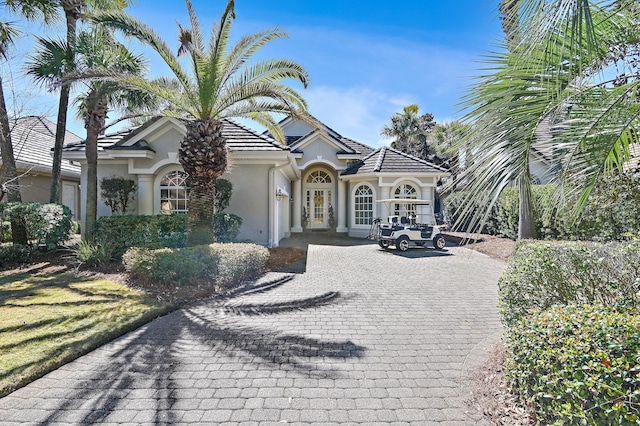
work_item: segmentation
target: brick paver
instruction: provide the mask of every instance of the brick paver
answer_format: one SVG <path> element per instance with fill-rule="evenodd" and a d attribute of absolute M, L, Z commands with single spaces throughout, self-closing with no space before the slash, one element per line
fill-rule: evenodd
<path fill-rule="evenodd" d="M 451 247 L 445 252 L 418 249 L 402 253 L 381 250 L 375 245 L 359 245 L 342 247 L 310 245 L 306 273 L 297 276 L 271 272 L 241 292 L 172 313 L 141 328 L 74 361 L 0 400 L 1 424 L 280 424 L 284 423 L 327 424 L 483 424 L 480 416 L 466 406 L 465 370 L 485 357 L 483 350 L 499 337 L 501 329 L 496 308 L 498 278 L 505 264 L 463 248 Z"/>

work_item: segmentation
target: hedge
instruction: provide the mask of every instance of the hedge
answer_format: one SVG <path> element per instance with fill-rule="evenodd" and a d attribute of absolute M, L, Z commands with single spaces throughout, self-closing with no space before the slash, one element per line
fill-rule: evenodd
<path fill-rule="evenodd" d="M 558 307 L 542 312 L 538 311 L 521 320 L 510 329 L 507 344 L 506 368 L 512 387 L 532 412 L 537 424 L 582 425 L 628 425 L 640 423 L 640 317 L 637 309 L 622 311 L 600 305 Z"/>
<path fill-rule="evenodd" d="M 168 285 L 193 285 L 204 282 L 225 286 L 238 282 L 245 278 L 253 276 L 263 271 L 269 256 L 268 249 L 254 244 L 240 243 L 215 244 L 185 248 L 174 248 L 152 249 L 135 247 L 127 250 L 123 257 L 123 263 L 132 278 L 140 281 Z"/>
<path fill-rule="evenodd" d="M 98 219 L 95 224 L 93 236 L 112 246 L 116 255 L 120 257 L 129 247 L 151 246 L 156 248 L 167 247 L 181 247 L 185 245 L 187 215 L 177 214 L 173 215 L 155 215 L 151 216 L 141 215 L 105 216 Z"/>
<path fill-rule="evenodd" d="M 627 173 L 622 175 L 604 177 L 594 191 L 578 221 L 574 222 L 568 214 L 558 209 L 552 196 L 556 189 L 554 185 L 532 185 L 532 194 L 536 213 L 536 231 L 539 239 L 559 239 L 613 241 L 628 240 L 640 237 L 640 173 Z M 446 201 L 446 213 L 447 221 L 454 230 L 486 233 L 516 239 L 518 233 L 519 201 L 517 188 L 507 188 L 502 193 L 491 210 L 482 229 L 471 227 L 470 220 L 460 221 L 459 212 L 466 193 L 462 191 L 452 195 Z"/>
<path fill-rule="evenodd" d="M 187 219 L 187 214 L 173 214 L 171 215 L 156 215 L 150 216 L 142 215 L 107 216 L 99 218 L 94 227 L 94 235 L 101 241 L 108 244 L 114 248 L 114 255 L 121 256 L 129 247 L 165 248 L 163 247 L 173 248 L 184 247 L 186 239 Z M 214 231 L 219 242 L 232 242 L 236 240 L 243 220 L 236 215 L 222 212 L 214 215 Z"/>
<path fill-rule="evenodd" d="M 10 222 L 20 222 L 25 226 L 28 244 L 37 247 L 45 246 L 48 249 L 53 249 L 65 243 L 69 238 L 73 226 L 71 210 L 66 206 L 58 204 L 26 203 L 12 202 L 12 203 L 0 203 L 0 232 L 2 232 L 4 238 L 10 236 Z"/>
<path fill-rule="evenodd" d="M 614 305 L 637 306 L 640 302 L 640 242 L 628 243 L 605 243 L 568 242 L 551 243 L 528 241 L 521 241 L 517 246 L 513 256 L 499 281 L 499 305 L 503 321 L 508 326 L 517 322 L 533 308 L 546 309 L 556 305 L 563 305 L 587 303 L 601 303 Z"/>

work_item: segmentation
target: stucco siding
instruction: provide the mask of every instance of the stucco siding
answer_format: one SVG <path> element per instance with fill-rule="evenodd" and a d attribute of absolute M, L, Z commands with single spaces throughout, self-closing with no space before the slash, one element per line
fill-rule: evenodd
<path fill-rule="evenodd" d="M 268 176 L 270 167 L 267 165 L 243 164 L 236 165 L 228 172 L 224 174 L 223 178 L 227 179 L 233 184 L 233 191 L 229 206 L 226 211 L 240 216 L 243 222 L 238 240 L 249 240 L 258 244 L 266 245 L 268 241 L 269 229 L 269 205 Z"/>
<path fill-rule="evenodd" d="M 320 137 L 316 137 L 314 140 L 306 144 L 302 147 L 303 157 L 297 160 L 299 167 L 314 161 L 320 160 L 329 162 L 339 167 L 346 167 L 346 161 L 337 159 L 336 148 L 333 146 L 327 143 Z"/>
<path fill-rule="evenodd" d="M 168 152 L 177 153 L 181 142 L 183 138 L 182 134 L 175 128 L 171 128 L 171 129 L 162 134 L 156 139 L 152 139 L 152 136 L 147 139 L 152 149 L 155 151 L 155 155 L 153 159 L 134 159 L 134 165 L 135 169 L 151 169 L 158 163 L 169 159 Z"/>
<path fill-rule="evenodd" d="M 292 121 L 285 125 L 283 130 L 287 136 L 303 136 L 309 134 L 312 130 L 311 126 L 301 121 Z"/>

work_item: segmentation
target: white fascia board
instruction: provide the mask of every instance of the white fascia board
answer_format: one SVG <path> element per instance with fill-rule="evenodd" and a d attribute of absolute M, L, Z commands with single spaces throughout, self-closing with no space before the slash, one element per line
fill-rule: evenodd
<path fill-rule="evenodd" d="M 265 163 L 269 163 L 275 161 L 285 161 L 289 159 L 289 151 L 230 151 L 229 155 L 232 161 L 244 162 L 245 161 L 256 161 Z"/>
<path fill-rule="evenodd" d="M 360 154 L 337 154 L 337 158 L 340 159 L 345 160 L 349 160 L 353 159 L 354 160 L 358 160 L 362 158 L 363 156 Z"/>
<path fill-rule="evenodd" d="M 104 150 L 98 152 L 98 160 L 122 159 L 137 158 L 151 159 L 155 158 L 155 154 L 153 151 L 145 150 Z M 63 152 L 63 159 L 81 162 L 81 163 L 86 162 L 86 155 L 84 150 L 82 151 L 71 151 Z"/>

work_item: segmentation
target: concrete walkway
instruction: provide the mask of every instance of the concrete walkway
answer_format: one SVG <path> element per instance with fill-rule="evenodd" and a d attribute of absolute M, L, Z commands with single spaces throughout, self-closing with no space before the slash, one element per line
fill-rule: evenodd
<path fill-rule="evenodd" d="M 167 315 L 53 372 L 0 400 L 0 424 L 280 424 L 284 423 L 443 424 L 484 424 L 479 415 L 466 406 L 466 370 L 483 359 L 485 351 L 500 335 L 501 329 L 497 312 L 497 281 L 505 264 L 464 248 L 450 247 L 444 252 L 418 249 L 402 253 L 383 250 L 373 244 L 351 246 L 309 245 L 306 274 L 294 275 L 271 273 L 236 293 Z"/>

